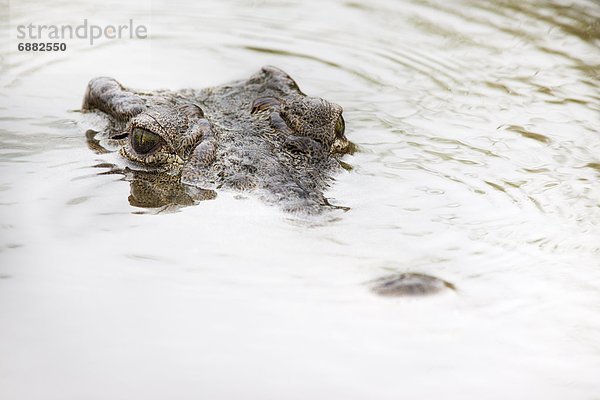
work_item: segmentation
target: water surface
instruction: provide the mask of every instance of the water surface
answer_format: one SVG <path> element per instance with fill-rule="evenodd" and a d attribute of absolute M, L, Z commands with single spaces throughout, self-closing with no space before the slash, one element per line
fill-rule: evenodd
<path fill-rule="evenodd" d="M 0 397 L 10 399 L 163 399 L 316 398 L 349 399 L 447 398 L 474 399 L 599 399 L 600 387 L 600 80 L 600 5 L 591 1 L 335 1 L 127 2 L 106 1 L 101 3 L 14 1 L 2 4 L 0 48 Z M 333 218 L 296 219 L 251 197 L 220 191 L 216 199 L 177 210 L 140 208 L 129 204 L 130 184 L 105 166 L 120 161 L 115 154 L 96 154 L 88 148 L 84 131 L 102 122 L 77 113 L 89 78 L 111 75 L 127 86 L 142 89 L 205 87 L 248 76 L 265 64 L 277 65 L 295 78 L 304 92 L 336 102 L 345 108 L 346 134 L 361 150 L 344 160 L 354 168 L 339 174 L 327 197 L 352 209 Z M 97 24 L 124 24 L 130 18 L 149 27 L 148 40 L 101 41 L 92 47 L 85 40 L 71 40 L 64 54 L 23 54 L 16 51 L 16 24 L 80 24 L 85 17 Z M 427 273 L 454 283 L 457 291 L 426 298 L 380 298 L 369 291 L 367 282 L 397 272 Z"/>

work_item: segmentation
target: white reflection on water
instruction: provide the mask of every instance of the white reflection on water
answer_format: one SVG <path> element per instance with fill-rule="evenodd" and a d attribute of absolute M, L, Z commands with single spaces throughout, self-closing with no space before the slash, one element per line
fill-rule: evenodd
<path fill-rule="evenodd" d="M 17 54 L 15 41 L 3 33 L 0 111 L 0 317 L 0 397 L 12 399 L 201 398 L 447 398 L 592 399 L 600 393 L 600 299 L 600 245 L 599 28 L 600 8 L 595 2 L 466 1 L 455 2 L 429 1 L 321 2 L 195 2 L 176 6 L 172 2 L 83 4 L 13 1 L 2 13 L 3 29 L 22 23 L 80 23 L 84 17 L 103 25 L 134 19 L 149 26 L 150 40 L 105 42 L 91 48 L 85 41 L 72 41 L 66 54 Z M 297 221 L 251 198 L 239 200 L 231 193 L 175 213 L 147 213 L 128 204 L 129 184 L 95 165 L 117 161 L 113 155 L 96 155 L 87 148 L 84 131 L 89 122 L 76 113 L 88 79 L 101 75 L 114 76 L 126 85 L 142 89 L 204 87 L 247 76 L 264 64 L 277 65 L 292 75 L 306 93 L 326 98 L 344 106 L 348 135 L 362 151 L 345 159 L 354 169 L 339 175 L 328 196 L 353 209 L 334 220 Z M 377 298 L 364 283 L 402 270 L 432 274 L 456 284 L 457 292 L 428 298 L 403 299 Z"/>

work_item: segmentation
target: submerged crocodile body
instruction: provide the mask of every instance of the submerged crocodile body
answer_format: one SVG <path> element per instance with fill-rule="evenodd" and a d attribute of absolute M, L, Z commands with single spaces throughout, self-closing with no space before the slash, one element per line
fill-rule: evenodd
<path fill-rule="evenodd" d="M 82 107 L 84 111 L 99 111 L 108 117 L 108 124 L 103 139 L 130 162 L 129 173 L 137 173 L 130 181 L 137 183 L 137 195 L 132 182 L 132 204 L 140 206 L 154 206 L 171 201 L 184 205 L 215 196 L 215 189 L 228 189 L 253 192 L 268 203 L 276 203 L 286 211 L 315 213 L 330 205 L 323 193 L 341 164 L 339 159 L 342 155 L 353 151 L 354 146 L 346 139 L 341 107 L 322 99 L 308 96 L 302 93 L 295 81 L 279 68 L 267 66 L 247 79 L 201 90 L 159 91 L 145 92 L 128 89 L 112 78 L 98 78 L 91 80 L 88 85 Z M 89 141 L 94 142 L 94 138 L 88 135 Z"/>

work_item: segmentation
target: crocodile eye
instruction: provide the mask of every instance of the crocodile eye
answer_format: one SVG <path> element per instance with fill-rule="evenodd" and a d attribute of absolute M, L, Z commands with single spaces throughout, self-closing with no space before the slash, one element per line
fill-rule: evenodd
<path fill-rule="evenodd" d="M 139 127 L 135 127 L 132 131 L 130 138 L 130 142 L 131 146 L 136 153 L 143 155 L 147 154 L 156 149 L 162 142 L 162 138 L 158 135 L 148 130 Z"/>
<path fill-rule="evenodd" d="M 341 114 L 336 122 L 336 123 L 334 131 L 336 136 L 339 137 L 343 136 L 345 131 L 345 122 Z"/>

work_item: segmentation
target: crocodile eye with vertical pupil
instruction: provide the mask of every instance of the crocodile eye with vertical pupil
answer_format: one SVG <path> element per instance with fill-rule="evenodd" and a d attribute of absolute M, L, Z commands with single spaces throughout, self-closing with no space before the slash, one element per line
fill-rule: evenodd
<path fill-rule="evenodd" d="M 148 130 L 139 127 L 135 127 L 132 131 L 130 138 L 130 142 L 131 146 L 136 153 L 143 155 L 147 154 L 156 149 L 162 142 L 162 140 L 160 136 Z"/>
<path fill-rule="evenodd" d="M 334 130 L 336 136 L 338 137 L 343 136 L 343 135 L 345 131 L 345 122 L 341 114 L 336 122 L 336 124 Z"/>

